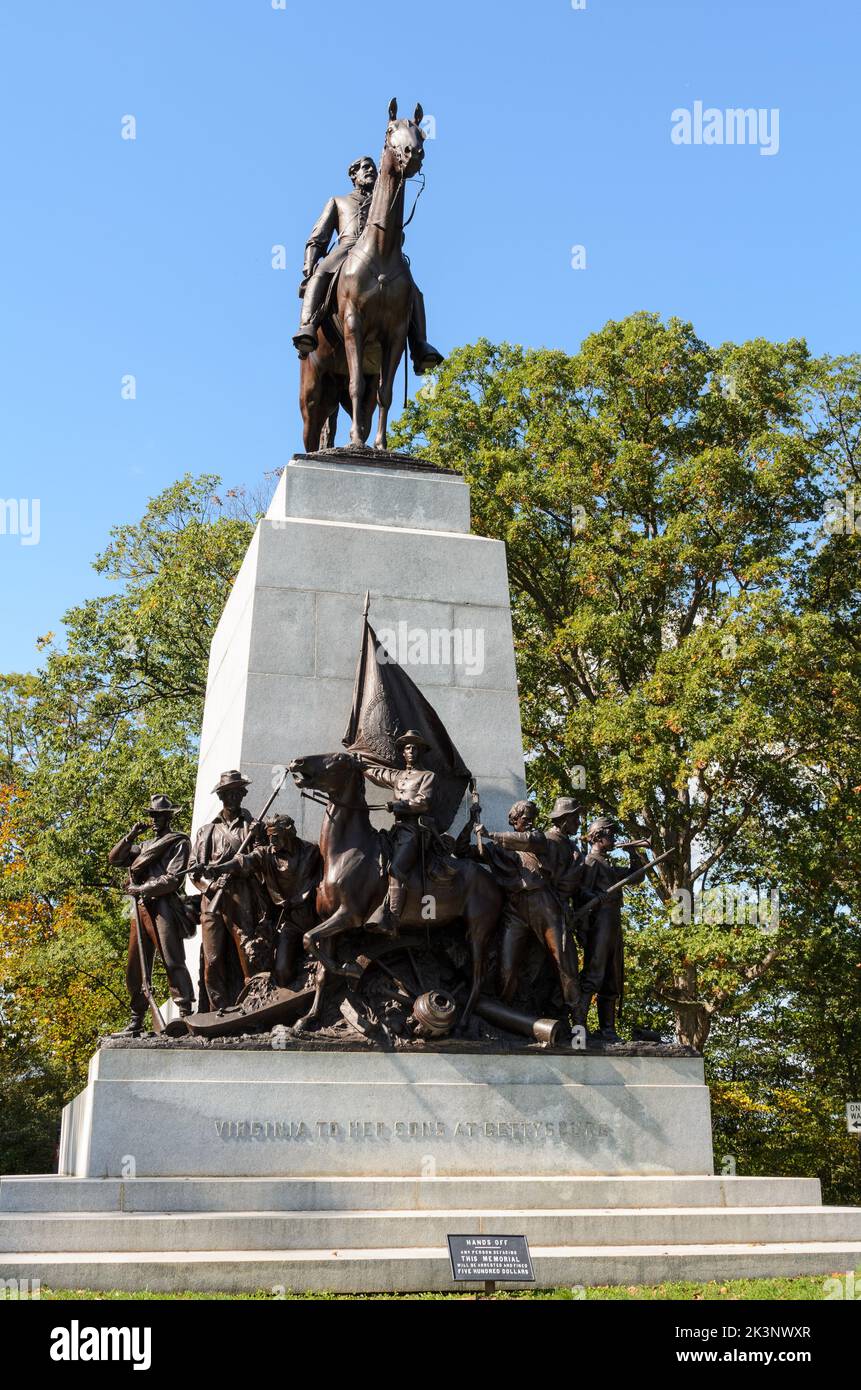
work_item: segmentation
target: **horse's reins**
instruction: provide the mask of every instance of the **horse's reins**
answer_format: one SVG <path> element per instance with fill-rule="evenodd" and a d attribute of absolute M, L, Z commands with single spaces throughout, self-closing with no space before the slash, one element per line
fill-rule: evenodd
<path fill-rule="evenodd" d="M 404 190 L 405 183 L 409 181 L 403 171 L 399 169 L 398 174 L 399 183 L 386 212 L 386 219 L 382 223 L 376 220 L 366 223 L 383 231 L 386 231 L 386 222 L 393 209 L 396 200 Z M 426 177 L 421 169 L 413 177 L 422 181 L 418 191 L 410 214 L 402 224 L 402 232 L 408 226 L 414 217 L 419 199 L 426 186 Z"/>
<path fill-rule="evenodd" d="M 343 808 L 353 810 L 388 810 L 388 803 L 377 804 L 364 802 L 355 804 L 341 801 L 331 796 L 319 795 L 300 789 L 300 797 L 310 800 L 316 804 L 326 807 L 330 804 Z"/>

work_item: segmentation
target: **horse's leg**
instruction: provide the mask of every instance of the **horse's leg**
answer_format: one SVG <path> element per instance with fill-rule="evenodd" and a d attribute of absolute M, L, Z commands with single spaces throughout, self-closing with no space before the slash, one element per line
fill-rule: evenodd
<path fill-rule="evenodd" d="M 372 418 L 377 399 L 377 393 L 378 385 L 376 376 L 371 375 L 364 378 L 363 414 L 363 427 L 365 440 L 370 432 Z"/>
<path fill-rule="evenodd" d="M 319 448 L 324 449 L 334 447 L 338 415 L 338 407 L 337 404 L 328 416 L 320 435 L 320 443 Z"/>
<path fill-rule="evenodd" d="M 394 378 L 406 345 L 406 324 L 397 330 L 392 338 L 382 339 L 381 344 L 382 357 L 380 373 L 378 397 L 379 406 L 378 419 L 378 426 L 374 448 L 385 450 L 387 443 L 387 418 L 392 403 Z"/>
<path fill-rule="evenodd" d="M 303 938 L 303 944 L 306 950 L 320 961 L 326 969 L 334 974 L 354 978 L 361 978 L 363 971 L 359 966 L 349 963 L 340 966 L 329 953 L 322 949 L 321 943 L 357 925 L 354 914 L 342 905 L 325 921 L 307 932 Z"/>
<path fill-rule="evenodd" d="M 324 446 L 322 438 L 328 416 L 332 408 L 330 397 L 331 393 L 325 368 L 320 362 L 313 360 L 311 355 L 302 360 L 300 367 L 300 403 L 303 421 L 303 444 L 306 451 L 312 452 Z"/>
<path fill-rule="evenodd" d="M 473 918 L 466 916 L 467 929 L 472 955 L 472 987 L 460 1023 L 460 1027 L 465 1027 L 478 1000 L 485 971 L 488 945 L 497 925 L 497 915 L 483 913 Z"/>
<path fill-rule="evenodd" d="M 340 390 L 338 381 L 332 372 L 327 372 L 324 379 L 320 399 L 320 412 L 321 422 L 318 442 L 315 448 L 323 449 L 333 447 L 334 443 L 339 405 L 339 396 Z"/>
<path fill-rule="evenodd" d="M 317 427 L 317 414 L 318 400 L 315 400 L 316 374 L 314 366 L 307 357 L 300 362 L 300 406 L 303 423 L 303 444 L 306 451 L 311 451 L 319 447 L 314 437 L 316 432 L 319 440 L 319 431 Z"/>
<path fill-rule="evenodd" d="M 361 429 L 365 439 L 370 429 L 370 423 L 376 401 L 377 383 L 376 376 L 364 376 L 364 392 L 362 401 L 361 422 Z M 349 380 L 345 378 L 340 378 L 344 384 L 340 387 L 339 396 L 340 404 L 348 416 L 352 417 L 352 403 L 349 388 Z M 334 440 L 334 429 L 331 436 Z M 336 419 L 337 411 L 332 419 Z"/>
<path fill-rule="evenodd" d="M 292 1033 L 300 1033 L 306 1030 L 308 1026 L 317 1020 L 321 1012 L 326 981 L 326 970 L 322 964 L 318 964 L 315 985 L 315 994 L 310 1008 L 307 1013 L 296 1020 L 291 1029 Z"/>
<path fill-rule="evenodd" d="M 366 440 L 369 424 L 365 422 L 363 410 L 364 378 L 362 370 L 364 341 L 361 316 L 355 306 L 351 306 L 343 317 L 344 346 L 348 367 L 352 422 L 350 441 L 355 446 L 363 446 Z"/>

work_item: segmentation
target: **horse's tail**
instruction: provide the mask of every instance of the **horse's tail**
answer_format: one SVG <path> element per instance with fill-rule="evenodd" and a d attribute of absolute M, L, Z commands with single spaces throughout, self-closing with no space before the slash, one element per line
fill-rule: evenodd
<path fill-rule="evenodd" d="M 334 447 L 340 405 L 336 405 L 334 409 L 327 418 L 321 430 L 319 447 L 321 450 Z"/>

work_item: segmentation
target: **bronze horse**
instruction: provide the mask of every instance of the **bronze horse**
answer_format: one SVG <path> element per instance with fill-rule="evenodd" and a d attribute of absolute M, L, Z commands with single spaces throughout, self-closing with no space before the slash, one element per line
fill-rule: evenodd
<path fill-rule="evenodd" d="M 381 866 L 379 832 L 373 828 L 365 796 L 365 779 L 360 761 L 347 752 L 299 757 L 289 765 L 297 786 L 320 790 L 328 797 L 320 839 L 323 873 L 315 904 L 320 923 L 307 932 L 302 940 L 306 950 L 323 964 L 310 1012 L 295 1026 L 300 1029 L 319 1016 L 325 971 L 358 979 L 363 974 L 358 964 L 337 964 L 323 944 L 347 931 L 361 929 L 384 898 L 388 879 Z M 478 998 L 485 969 L 489 942 L 498 924 L 504 900 L 503 891 L 484 867 L 470 860 L 458 860 L 455 874 L 448 882 L 410 883 L 400 920 L 403 926 L 421 928 L 449 925 L 461 919 L 466 927 L 472 958 L 472 987 L 461 1021 L 466 1024 Z M 431 892 L 434 900 L 434 916 L 429 920 L 422 910 Z"/>
<path fill-rule="evenodd" d="M 365 228 L 351 248 L 336 280 L 335 304 L 344 342 L 330 340 L 336 336 L 330 326 L 327 337 L 325 316 L 317 328 L 317 346 L 300 364 L 300 402 L 305 450 L 311 451 L 333 445 L 339 404 L 352 416 L 350 443 L 362 447 L 368 439 L 374 407 L 380 408 L 374 448 L 386 449 L 388 413 L 392 402 L 394 380 L 406 343 L 416 286 L 402 249 L 405 181 L 420 170 L 424 157 L 421 104 L 416 106 L 413 120 L 397 119 L 397 102 L 392 99 L 382 157 Z"/>

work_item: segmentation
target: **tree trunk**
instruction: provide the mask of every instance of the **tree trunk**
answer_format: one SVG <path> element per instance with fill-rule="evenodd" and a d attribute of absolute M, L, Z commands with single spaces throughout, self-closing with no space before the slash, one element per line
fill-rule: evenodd
<path fill-rule="evenodd" d="M 679 1042 L 702 1051 L 709 1035 L 712 1011 L 707 1004 L 696 1000 L 698 982 L 696 964 L 690 964 L 677 974 L 674 981 L 676 998 L 674 1004 L 677 1037 Z"/>
<path fill-rule="evenodd" d="M 711 1021 L 711 1014 L 705 1005 L 698 1003 L 676 1004 L 674 1007 L 678 1042 L 702 1051 L 709 1036 Z"/>

